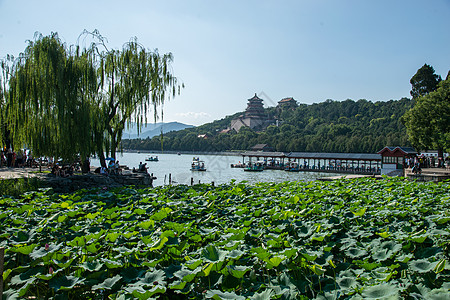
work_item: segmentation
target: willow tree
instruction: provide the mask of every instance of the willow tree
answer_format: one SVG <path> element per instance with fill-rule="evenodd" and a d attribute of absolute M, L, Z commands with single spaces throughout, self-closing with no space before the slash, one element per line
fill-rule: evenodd
<path fill-rule="evenodd" d="M 3 76 L 0 76 L 0 145 L 3 145 L 5 139 L 5 135 L 4 133 L 6 126 L 5 119 L 6 115 L 5 111 L 6 105 L 6 96 L 4 91 L 6 91 L 5 84 L 6 86 L 6 82 L 3 78 Z M 3 62 L 2 60 L 0 65 L 1 69 L 1 75 L 5 74 L 4 73 Z"/>
<path fill-rule="evenodd" d="M 100 101 L 99 106 L 103 113 L 104 125 L 107 133 L 105 143 L 105 152 L 115 159 L 116 151 L 122 138 L 123 131 L 132 121 L 137 123 L 138 132 L 147 121 L 148 115 L 152 110 L 155 121 L 157 117 L 158 107 L 162 106 L 165 100 L 179 93 L 181 86 L 177 84 L 177 79 L 172 73 L 171 64 L 174 56 L 170 53 L 160 55 L 157 50 L 151 51 L 146 49 L 134 39 L 124 45 L 121 50 L 109 50 L 105 45 L 104 40 L 97 32 L 92 33 L 100 42 L 91 46 L 92 53 L 98 53 L 97 64 L 100 88 L 103 97 L 98 97 Z M 102 150 L 99 154 L 102 165 L 104 165 L 104 154 Z M 100 46 L 105 50 L 100 52 Z"/>
<path fill-rule="evenodd" d="M 0 60 L 0 67 L 1 71 L 0 76 L 0 145 L 4 145 L 8 148 L 12 147 L 11 146 L 10 132 L 8 124 L 8 120 L 9 116 L 8 112 L 9 108 L 9 103 L 8 99 L 9 91 L 9 80 L 12 70 L 14 61 L 14 57 L 8 54 L 5 58 Z"/>
<path fill-rule="evenodd" d="M 97 86 L 96 82 L 97 78 L 95 69 L 90 61 L 88 52 L 82 51 L 78 48 L 67 48 L 55 32 L 49 36 L 36 35 L 35 41 L 29 41 L 25 50 L 16 61 L 12 75 L 9 81 L 9 99 L 10 105 L 9 114 L 13 117 L 10 124 L 10 128 L 16 141 L 31 148 L 35 155 L 42 156 L 53 156 L 65 159 L 74 159 L 77 155 L 88 156 L 95 151 L 92 135 L 93 104 L 90 91 L 96 90 Z"/>

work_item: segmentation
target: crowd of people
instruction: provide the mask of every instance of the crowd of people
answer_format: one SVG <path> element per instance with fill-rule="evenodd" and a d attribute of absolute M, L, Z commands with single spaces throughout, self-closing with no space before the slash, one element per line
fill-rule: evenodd
<path fill-rule="evenodd" d="M 66 165 L 60 166 L 59 163 L 56 163 L 52 168 L 51 173 L 57 177 L 69 177 L 74 175 L 75 169 L 76 168 L 74 164 L 70 165 Z"/>
<path fill-rule="evenodd" d="M 448 166 L 450 157 L 448 157 L 444 159 L 440 157 L 428 156 L 420 155 L 412 158 L 409 158 L 405 159 L 405 165 L 410 168 L 412 168 L 416 165 L 417 167 L 417 165 L 421 168 L 444 168 Z"/>
<path fill-rule="evenodd" d="M 111 158 L 108 160 L 107 168 L 103 166 L 99 168 L 99 173 L 106 176 L 109 175 L 117 175 L 122 173 L 122 168 L 121 170 L 120 165 L 118 159 L 117 161 Z"/>
<path fill-rule="evenodd" d="M 16 168 L 31 167 L 37 167 L 38 165 L 34 158 L 33 158 L 31 150 L 23 150 L 21 149 L 16 152 L 10 148 L 8 150 L 5 146 L 1 151 L 0 158 L 0 167 Z"/>
<path fill-rule="evenodd" d="M 404 163 L 406 168 L 411 168 L 411 171 L 416 174 L 420 174 L 423 168 L 444 168 L 449 169 L 450 163 L 450 157 L 447 157 L 446 159 L 439 157 L 419 155 L 414 157 L 408 158 L 405 159 L 405 163 Z"/>
<path fill-rule="evenodd" d="M 148 173 L 148 170 L 147 163 L 144 163 L 140 162 L 138 168 L 133 168 L 132 172 L 133 171 L 135 173 Z"/>

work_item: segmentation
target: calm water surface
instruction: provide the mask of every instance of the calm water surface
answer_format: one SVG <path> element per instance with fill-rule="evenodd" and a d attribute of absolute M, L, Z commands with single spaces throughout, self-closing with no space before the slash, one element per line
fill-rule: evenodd
<path fill-rule="evenodd" d="M 281 170 L 265 170 L 262 172 L 246 172 L 241 168 L 232 168 L 229 166 L 243 160 L 241 156 L 206 155 L 204 154 L 193 155 L 184 154 L 180 155 L 174 154 L 159 154 L 137 153 L 124 153 L 117 156 L 120 165 L 127 165 L 130 169 L 137 168 L 140 162 L 147 163 L 148 171 L 158 178 L 154 182 L 155 186 L 169 184 L 169 174 L 171 174 L 172 181 L 179 184 L 190 184 L 192 177 L 195 183 L 212 183 L 219 184 L 228 183 L 233 179 L 238 182 L 245 181 L 250 183 L 263 182 L 302 181 L 311 181 L 321 177 L 336 176 L 341 174 L 308 172 L 288 172 Z M 191 164 L 193 157 L 198 157 L 205 162 L 205 166 L 208 171 L 202 172 L 190 171 Z M 157 162 L 145 161 L 145 158 L 158 155 L 159 161 Z M 91 159 L 91 166 L 99 166 L 100 164 L 98 159 Z"/>

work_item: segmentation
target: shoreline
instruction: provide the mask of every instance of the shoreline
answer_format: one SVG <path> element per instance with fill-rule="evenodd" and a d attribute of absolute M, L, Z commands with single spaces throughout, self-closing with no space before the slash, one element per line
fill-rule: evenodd
<path fill-rule="evenodd" d="M 49 168 L 43 166 L 41 172 L 39 172 L 39 168 L 32 168 L 28 167 L 22 168 L 14 168 L 0 167 L 0 180 L 7 179 L 27 178 L 36 177 L 48 177 L 50 170 Z M 440 176 L 450 175 L 450 171 L 443 168 L 428 168 L 426 169 L 422 169 L 422 175 L 432 175 L 432 174 Z M 324 180 L 333 180 L 341 178 L 346 178 L 350 179 L 353 178 L 366 177 L 370 177 L 381 178 L 381 175 L 362 175 L 346 174 L 342 174 L 342 176 L 338 176 L 328 177 Z M 411 174 L 410 169 L 406 169 L 406 177 Z M 91 167 L 91 174 L 94 174 L 95 167 Z"/>
<path fill-rule="evenodd" d="M 245 150 L 229 151 L 219 152 L 221 151 L 177 151 L 169 150 L 165 151 L 157 150 L 137 150 L 125 149 L 121 152 L 125 153 L 133 153 L 154 154 L 179 154 L 177 153 L 184 155 L 212 155 L 233 156 L 241 156 L 241 153 L 246 151 Z"/>

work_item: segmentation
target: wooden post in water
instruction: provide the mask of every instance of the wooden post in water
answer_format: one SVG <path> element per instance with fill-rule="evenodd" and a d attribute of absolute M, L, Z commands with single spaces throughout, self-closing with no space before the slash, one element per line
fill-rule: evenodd
<path fill-rule="evenodd" d="M 191 184 L 189 185 L 193 186 L 194 180 L 192 176 L 191 178 Z"/>
<path fill-rule="evenodd" d="M 212 186 L 213 188 L 214 186 L 214 181 L 211 182 Z"/>
<path fill-rule="evenodd" d="M 4 248 L 0 247 L 0 299 L 4 298 L 3 297 L 3 280 L 4 262 Z"/>
<path fill-rule="evenodd" d="M 172 184 L 171 173 L 169 173 L 169 185 L 171 185 Z"/>

